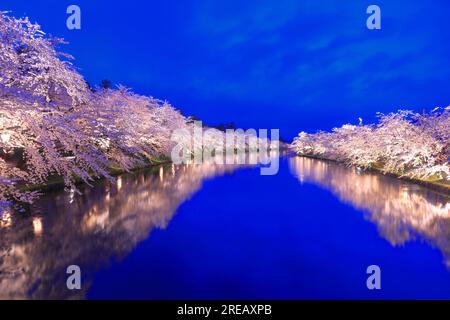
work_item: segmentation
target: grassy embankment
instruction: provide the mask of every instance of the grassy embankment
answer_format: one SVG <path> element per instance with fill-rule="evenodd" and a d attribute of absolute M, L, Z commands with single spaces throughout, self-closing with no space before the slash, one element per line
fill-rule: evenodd
<path fill-rule="evenodd" d="M 55 175 L 49 178 L 44 184 L 39 184 L 21 187 L 20 190 L 25 191 L 31 191 L 50 192 L 57 191 L 64 188 L 64 182 L 61 176 Z M 171 163 L 171 159 L 162 157 L 158 158 L 156 157 L 146 161 L 141 165 L 137 166 L 133 168 L 130 172 L 136 172 L 138 171 L 159 168 L 159 166 L 164 165 Z M 112 176 L 117 176 L 121 174 L 127 173 L 127 171 L 113 164 L 108 167 L 108 173 Z M 77 177 L 75 180 L 77 185 L 85 183 L 82 179 Z M 104 177 L 99 178 L 93 180 L 98 181 L 105 179 Z"/>
<path fill-rule="evenodd" d="M 450 181 L 448 180 L 440 179 L 434 176 L 426 179 L 414 178 L 406 176 L 407 172 L 398 172 L 384 171 L 383 163 L 376 163 L 370 168 L 366 170 L 379 173 L 386 175 L 392 176 L 397 178 L 424 186 L 429 188 L 443 193 L 450 197 Z M 344 164 L 336 160 L 318 156 L 310 155 L 295 155 L 297 156 L 316 159 L 337 163 Z"/>

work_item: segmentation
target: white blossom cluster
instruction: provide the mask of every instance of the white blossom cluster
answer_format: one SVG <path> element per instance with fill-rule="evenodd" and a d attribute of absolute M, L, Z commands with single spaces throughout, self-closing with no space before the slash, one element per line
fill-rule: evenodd
<path fill-rule="evenodd" d="M 57 52 L 57 46 L 62 40 L 49 37 L 42 32 L 39 25 L 31 23 L 27 18 L 16 19 L 0 11 L 0 214 L 8 203 L 17 201 L 31 203 L 38 193 L 21 191 L 26 186 L 45 183 L 54 176 L 63 177 L 66 188 L 76 192 L 75 179 L 81 179 L 88 183 L 97 177 L 109 177 L 107 169 L 112 164 L 127 170 L 151 157 L 170 154 L 171 146 L 171 133 L 174 129 L 188 126 L 186 119 L 183 115 L 167 103 L 148 97 L 137 95 L 124 88 L 92 90 L 84 79 L 70 63 L 70 56 Z"/>
<path fill-rule="evenodd" d="M 383 171 L 413 178 L 424 179 L 428 178 L 450 180 L 449 160 L 450 156 L 450 107 L 446 108 L 436 108 L 432 112 L 421 114 L 403 110 L 385 115 L 379 113 L 379 123 L 371 125 L 343 125 L 342 127 L 333 129 L 331 133 L 325 132 L 320 132 L 313 134 L 302 132 L 294 140 L 290 147 L 299 155 L 312 156 L 339 161 L 362 169 L 375 168 Z"/>
<path fill-rule="evenodd" d="M 80 180 L 88 184 L 98 177 L 112 178 L 108 173 L 111 166 L 129 170 L 143 163 L 148 159 L 161 156 L 169 157 L 177 144 L 173 138 L 175 132 L 182 132 L 189 141 L 189 149 L 193 154 L 197 147 L 213 153 L 223 152 L 226 145 L 224 132 L 211 128 L 200 129 L 204 134 L 197 135 L 196 121 L 184 116 L 167 102 L 135 94 L 123 86 L 119 86 L 115 89 L 105 88 L 92 89 L 71 63 L 72 57 L 57 51 L 57 46 L 64 40 L 47 36 L 38 25 L 30 22 L 28 18 L 17 19 L 0 11 L 0 214 L 12 204 L 31 203 L 40 195 L 36 192 L 26 191 L 31 186 L 47 184 L 54 177 L 62 177 L 67 190 L 74 194 L 77 190 L 76 183 Z M 255 141 L 260 145 L 267 145 L 267 139 L 259 139 L 250 134 L 236 131 L 232 140 L 238 145 L 243 141 L 243 147 L 248 151 L 252 149 Z"/>

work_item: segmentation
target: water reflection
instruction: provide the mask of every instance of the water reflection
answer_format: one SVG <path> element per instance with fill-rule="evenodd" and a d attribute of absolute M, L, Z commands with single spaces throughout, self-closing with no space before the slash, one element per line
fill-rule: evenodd
<path fill-rule="evenodd" d="M 51 194 L 41 200 L 28 216 L 20 216 L 7 213 L 0 219 L 0 299 L 49 298 L 59 298 L 74 299 L 83 298 L 89 286 L 90 276 L 98 269 L 105 266 L 111 258 L 120 259 L 130 252 L 137 243 L 146 238 L 152 229 L 166 227 L 179 205 L 185 201 L 199 189 L 205 179 L 231 172 L 237 166 L 208 164 L 201 165 L 169 166 L 157 168 L 155 172 L 143 172 L 119 176 L 114 183 L 101 183 L 92 188 L 86 188 L 81 196 L 61 193 Z M 72 264 L 79 265 L 84 274 L 82 291 L 71 291 L 66 288 L 66 268 Z"/>
<path fill-rule="evenodd" d="M 166 228 L 179 206 L 201 188 L 204 180 L 235 171 L 237 166 L 207 164 L 201 165 L 188 164 L 183 166 L 166 166 L 157 168 L 152 172 L 142 172 L 118 177 L 114 183 L 101 183 L 92 188 L 85 189 L 82 195 L 59 193 L 50 194 L 37 205 L 32 214 L 24 215 L 6 214 L 0 217 L 0 298 L 64 298 L 75 299 L 85 297 L 91 280 L 98 270 L 107 267 L 111 259 L 120 260 L 124 257 L 155 228 Z M 365 212 L 368 219 L 377 225 L 382 236 L 394 245 L 401 245 L 417 237 L 423 238 L 442 252 L 450 266 L 450 241 L 449 198 L 424 188 L 378 174 L 364 173 L 328 162 L 303 158 L 293 158 L 289 161 L 291 170 L 302 183 L 312 183 L 332 191 L 338 198 Z M 299 188 L 290 175 L 282 172 L 276 176 L 263 178 L 256 174 L 238 175 L 236 180 L 243 186 L 260 186 L 276 193 L 273 201 L 268 201 L 267 213 L 276 213 L 280 206 L 278 199 L 285 197 L 287 201 L 283 204 L 286 215 L 268 214 L 261 218 L 261 224 L 254 223 L 254 229 L 248 229 L 249 221 L 258 216 L 249 214 L 240 227 L 249 232 L 238 236 L 234 242 L 240 248 L 245 241 L 249 252 L 260 252 L 261 243 L 253 240 L 254 234 L 268 238 L 268 225 L 285 226 L 298 207 L 295 197 L 299 192 L 312 203 L 321 199 L 314 198 L 316 189 L 312 188 Z M 273 252 L 275 261 L 287 261 L 285 265 L 278 263 L 273 266 L 268 262 L 263 275 L 278 274 L 287 276 L 284 289 L 289 291 L 292 283 L 286 268 L 291 269 L 296 257 L 292 257 L 294 250 L 278 250 L 286 246 L 286 237 L 273 233 L 269 241 L 275 243 Z M 66 288 L 66 268 L 72 264 L 79 265 L 83 272 L 83 291 L 71 291 Z M 232 218 L 239 222 L 244 213 L 256 211 L 253 200 L 245 200 Z M 315 237 L 301 248 L 308 251 L 297 251 L 303 263 L 315 249 Z M 248 284 L 248 272 L 255 265 L 265 264 L 251 260 L 246 266 L 242 275 L 230 273 Z M 232 266 L 244 261 L 240 254 L 230 254 Z M 222 243 L 227 231 L 215 238 L 211 235 L 213 243 Z M 269 293 L 280 287 L 278 282 L 265 287 Z M 206 217 L 211 203 L 202 203 Z M 311 227 L 302 220 L 298 220 L 296 226 Z M 314 221 L 312 227 L 322 228 L 321 222 Z M 302 229 L 292 228 L 294 233 L 301 234 Z M 346 241 L 348 236 L 341 231 L 340 236 Z M 200 233 L 201 242 L 209 238 Z M 296 288 L 302 288 L 299 282 L 292 286 Z M 214 275 L 218 272 L 212 262 Z M 231 195 L 224 192 L 219 198 Z M 275 219 L 283 219 L 281 224 Z M 230 188 L 229 193 L 237 192 Z M 226 262 L 222 267 L 228 269 Z M 111 275 L 106 279 L 115 279 Z M 223 290 L 222 285 L 216 290 Z M 286 168 L 284 161 L 282 169 Z"/>
<path fill-rule="evenodd" d="M 348 168 L 331 162 L 299 157 L 290 158 L 290 168 L 292 173 L 296 175 L 301 183 L 312 183 L 330 190 L 342 201 L 349 204 L 358 209 L 366 212 L 366 218 L 377 225 L 380 234 L 394 246 L 399 246 L 417 237 L 421 237 L 442 252 L 446 265 L 450 268 L 450 204 L 449 197 L 419 186 L 394 178 L 368 172 L 361 172 L 357 169 Z"/>

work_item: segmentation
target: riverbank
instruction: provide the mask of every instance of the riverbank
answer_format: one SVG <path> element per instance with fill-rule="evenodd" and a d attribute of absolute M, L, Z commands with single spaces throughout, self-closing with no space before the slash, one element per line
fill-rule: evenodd
<path fill-rule="evenodd" d="M 137 172 L 150 169 L 159 168 L 160 166 L 170 164 L 171 160 L 167 158 L 153 158 L 147 161 L 143 164 L 135 167 L 129 171 L 124 170 L 118 166 L 112 165 L 108 168 L 108 172 L 112 177 L 127 173 Z M 45 193 L 57 191 L 62 189 L 65 187 L 64 180 L 59 176 L 52 176 L 47 182 L 43 184 L 39 184 L 28 186 L 20 187 L 19 190 L 24 191 L 37 191 Z M 76 185 L 80 185 L 85 183 L 80 177 L 75 178 Z M 108 178 L 102 177 L 94 178 L 94 182 L 101 181 Z"/>
<path fill-rule="evenodd" d="M 450 196 L 450 181 L 440 180 L 436 180 L 428 179 L 430 180 L 419 179 L 403 176 L 397 173 L 384 171 L 382 167 L 373 167 L 366 169 L 363 171 L 373 172 L 397 178 L 398 179 L 406 181 L 420 185 L 441 193 L 445 194 L 446 196 Z M 294 156 L 316 159 L 340 164 L 345 165 L 344 163 L 336 160 L 318 156 L 310 155 L 296 155 Z"/>
<path fill-rule="evenodd" d="M 385 175 L 390 176 L 426 187 L 435 191 L 443 193 L 448 196 L 450 196 L 450 181 L 428 179 L 430 180 L 418 179 L 404 176 L 391 172 L 384 171 L 382 167 L 371 167 L 363 171 L 374 172 Z M 162 165 L 167 165 L 171 163 L 171 160 L 167 158 L 154 158 L 141 165 L 136 167 L 129 171 L 124 170 L 117 166 L 111 165 L 108 170 L 108 173 L 112 176 L 117 176 L 125 173 L 138 172 L 144 170 L 154 169 L 158 168 Z M 50 192 L 57 191 L 64 188 L 64 182 L 62 178 L 58 176 L 50 178 L 47 183 L 43 184 L 29 186 L 20 188 L 21 191 L 31 191 Z M 310 155 L 297 155 L 293 152 L 291 153 L 286 153 L 285 156 L 290 157 L 302 157 L 337 163 L 345 166 L 345 164 L 336 160 L 318 156 Z M 76 184 L 80 185 L 85 182 L 81 179 L 76 177 Z M 94 180 L 95 181 L 100 181 L 107 178 L 101 177 Z"/>

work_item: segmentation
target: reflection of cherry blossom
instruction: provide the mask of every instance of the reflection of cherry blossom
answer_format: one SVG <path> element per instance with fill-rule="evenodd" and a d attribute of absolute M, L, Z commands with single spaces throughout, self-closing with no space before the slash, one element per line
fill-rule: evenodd
<path fill-rule="evenodd" d="M 159 169 L 152 173 L 148 171 L 120 176 L 115 182 L 106 182 L 90 188 L 83 188 L 83 195 L 75 195 L 72 204 L 67 201 L 70 195 L 61 193 L 44 198 L 38 202 L 33 211 L 37 213 L 31 217 L 7 214 L 0 221 L 0 299 L 49 298 L 83 298 L 89 286 L 89 281 L 82 284 L 83 292 L 66 290 L 65 268 L 69 265 L 74 264 L 79 265 L 87 278 L 100 267 L 105 265 L 112 259 L 121 259 L 139 242 L 145 239 L 154 228 L 166 228 L 180 204 L 187 200 L 200 188 L 204 180 L 236 170 L 236 166 L 208 164 L 196 165 L 166 167 L 161 174 Z"/>
<path fill-rule="evenodd" d="M 446 264 L 450 266 L 450 201 L 449 197 L 400 180 L 373 173 L 363 173 L 355 169 L 350 169 L 332 162 L 301 157 L 290 158 L 291 171 L 295 174 L 302 183 L 313 183 L 330 190 L 344 202 L 348 203 L 360 210 L 367 212 L 367 218 L 378 226 L 381 235 L 393 245 L 401 245 L 417 236 L 424 238 L 433 245 L 439 248 L 446 259 Z"/>

